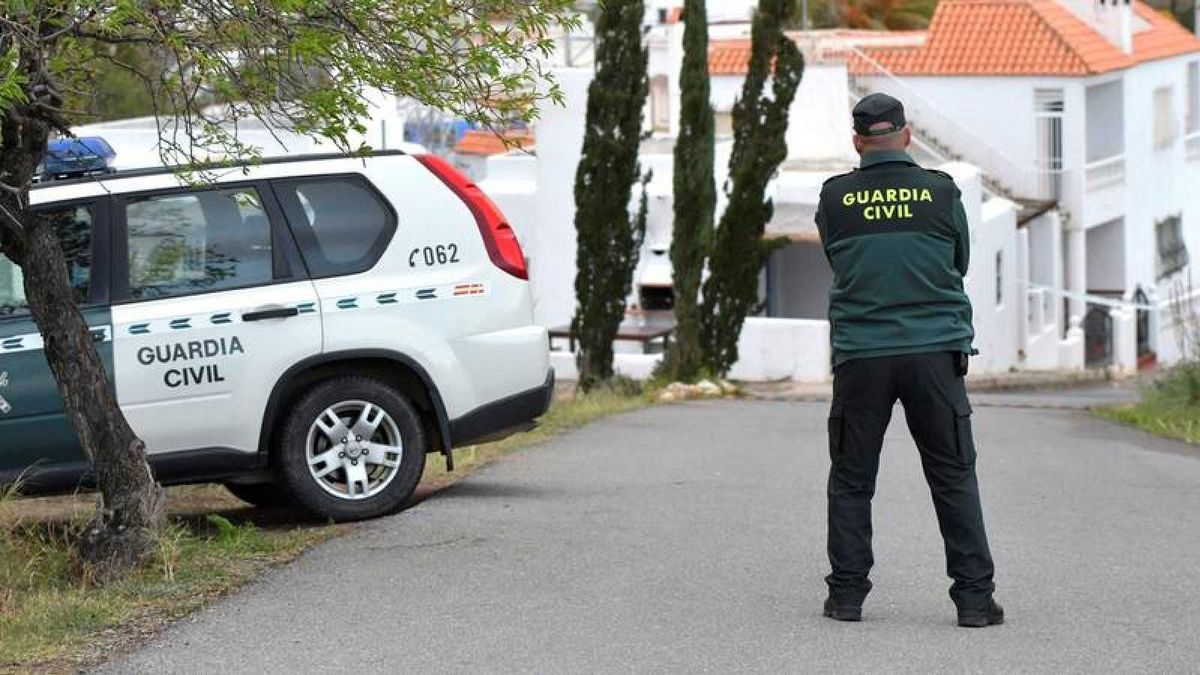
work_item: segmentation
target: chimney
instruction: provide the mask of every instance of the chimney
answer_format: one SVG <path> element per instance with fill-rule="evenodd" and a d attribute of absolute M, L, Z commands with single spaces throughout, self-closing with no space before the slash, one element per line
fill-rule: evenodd
<path fill-rule="evenodd" d="M 1126 54 L 1133 54 L 1133 12 L 1130 0 L 1096 0 L 1097 28 L 1102 35 Z"/>
<path fill-rule="evenodd" d="M 1126 54 L 1133 54 L 1133 8 L 1130 0 L 1060 0 L 1060 3 L 1109 42 Z M 1200 0 L 1193 1 L 1200 5 Z"/>

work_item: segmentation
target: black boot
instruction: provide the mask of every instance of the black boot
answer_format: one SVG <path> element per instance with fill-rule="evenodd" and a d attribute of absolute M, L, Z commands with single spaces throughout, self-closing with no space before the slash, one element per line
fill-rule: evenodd
<path fill-rule="evenodd" d="M 958 626 L 980 628 L 995 625 L 1000 625 L 1004 623 L 1005 617 L 1003 608 L 990 597 L 981 607 L 965 608 L 961 606 L 958 610 Z"/>
<path fill-rule="evenodd" d="M 824 604 L 824 616 L 839 621 L 856 622 L 861 621 L 862 615 L 862 610 L 861 605 L 843 604 L 836 601 L 833 597 L 829 597 Z"/>

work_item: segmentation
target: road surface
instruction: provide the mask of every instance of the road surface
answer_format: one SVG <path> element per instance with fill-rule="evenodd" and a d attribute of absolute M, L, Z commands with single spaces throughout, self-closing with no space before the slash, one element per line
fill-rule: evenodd
<path fill-rule="evenodd" d="M 366 524 L 359 533 L 326 544 L 240 593 L 172 627 L 147 647 L 106 667 L 111 673 L 510 672 L 1179 672 L 1200 670 L 1200 454 L 1186 445 L 1157 439 L 1075 411 L 978 406 L 975 420 L 984 506 L 997 565 L 998 599 L 1008 608 L 1008 625 L 980 630 L 956 628 L 932 506 L 898 408 L 887 438 L 876 505 L 876 566 L 863 624 L 841 624 L 822 618 L 825 528 L 826 404 L 780 402 L 711 402 L 662 406 L 606 420 L 492 465 L 403 514 Z"/>

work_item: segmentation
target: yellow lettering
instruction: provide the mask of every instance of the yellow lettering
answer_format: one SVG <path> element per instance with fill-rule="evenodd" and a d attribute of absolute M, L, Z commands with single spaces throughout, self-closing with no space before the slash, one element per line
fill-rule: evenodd
<path fill-rule="evenodd" d="M 897 190 L 893 189 L 886 189 L 886 197 L 887 201 L 891 202 L 895 202 L 897 199 Z"/>
<path fill-rule="evenodd" d="M 859 191 L 855 193 L 855 200 L 857 204 L 863 205 L 867 204 L 870 195 L 869 191 Z"/>
<path fill-rule="evenodd" d="M 896 210 L 896 205 L 887 205 L 882 207 L 885 219 L 889 219 L 893 218 Z"/>
<path fill-rule="evenodd" d="M 848 207 L 854 205 L 854 197 L 853 193 L 848 192 L 843 195 L 842 199 L 843 205 Z"/>
<path fill-rule="evenodd" d="M 921 192 L 920 201 L 933 202 L 931 193 L 929 189 L 923 189 Z"/>
<path fill-rule="evenodd" d="M 884 201 L 883 196 L 883 191 L 876 188 L 873 192 L 871 196 L 871 203 L 875 203 Z"/>
<path fill-rule="evenodd" d="M 868 206 L 863 210 L 865 220 L 876 220 L 875 212 L 877 207 L 872 207 Z"/>
<path fill-rule="evenodd" d="M 906 204 L 901 205 L 902 213 L 901 217 L 906 218 L 912 218 L 913 216 L 910 208 L 910 204 L 904 203 Z"/>
<path fill-rule="evenodd" d="M 912 198 L 912 190 L 907 188 L 902 188 L 898 190 L 899 194 L 899 201 L 910 201 Z"/>

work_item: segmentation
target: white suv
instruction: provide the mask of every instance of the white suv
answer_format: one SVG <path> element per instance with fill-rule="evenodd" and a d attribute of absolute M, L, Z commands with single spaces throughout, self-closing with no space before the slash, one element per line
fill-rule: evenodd
<path fill-rule="evenodd" d="M 546 330 L 534 324 L 525 261 L 515 235 L 495 205 L 472 183 L 437 156 L 383 152 L 368 157 L 314 156 L 268 160 L 257 166 L 233 168 L 211 185 L 188 185 L 166 170 L 135 171 L 35 185 L 31 201 L 54 215 L 74 286 L 126 416 L 149 447 L 151 466 L 162 483 L 223 482 L 238 496 L 256 505 L 289 501 L 334 519 L 359 519 L 391 512 L 408 501 L 420 478 L 428 452 L 442 452 L 450 464 L 452 448 L 490 440 L 530 425 L 549 405 L 553 387 Z M 90 467 L 67 420 L 25 302 L 20 269 L 0 255 L 0 484 L 21 480 L 23 493 L 63 492 L 91 484 Z"/>

